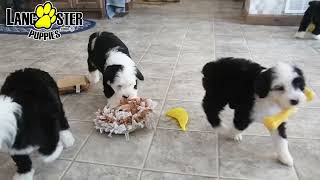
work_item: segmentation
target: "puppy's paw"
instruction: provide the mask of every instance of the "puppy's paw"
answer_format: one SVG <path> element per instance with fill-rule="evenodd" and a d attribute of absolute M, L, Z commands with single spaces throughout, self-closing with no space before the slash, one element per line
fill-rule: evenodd
<path fill-rule="evenodd" d="M 63 130 L 65 131 L 60 131 L 60 138 L 64 147 L 66 148 L 71 147 L 74 143 L 75 140 L 71 132 L 69 131 L 71 130 Z"/>
<path fill-rule="evenodd" d="M 241 134 L 237 134 L 233 136 L 233 140 L 236 142 L 241 142 L 243 138 Z"/>
<path fill-rule="evenodd" d="M 97 69 L 96 71 L 90 72 L 89 77 L 89 79 L 90 83 L 94 83 L 94 84 L 99 82 L 100 79 L 99 72 Z"/>
<path fill-rule="evenodd" d="M 52 162 L 58 158 L 62 152 L 63 150 L 63 146 L 61 142 L 59 142 L 54 152 L 50 155 L 44 156 L 42 157 L 43 161 L 43 162 L 48 163 Z"/>
<path fill-rule="evenodd" d="M 302 32 L 297 32 L 295 35 L 296 38 L 300 38 L 301 39 L 305 38 L 305 36 L 306 32 L 300 31 Z"/>
<path fill-rule="evenodd" d="M 320 35 L 314 35 L 313 33 L 312 37 L 317 40 L 320 40 Z"/>
<path fill-rule="evenodd" d="M 289 166 L 293 166 L 293 159 L 290 153 L 282 153 L 278 155 L 278 160 L 285 165 Z"/>
<path fill-rule="evenodd" d="M 33 178 L 35 170 L 33 169 L 30 170 L 32 171 L 22 174 L 17 173 L 13 176 L 13 180 L 33 180 Z"/>
<path fill-rule="evenodd" d="M 228 137 L 236 142 L 241 142 L 243 138 L 241 133 L 243 132 L 239 130 L 233 127 L 233 129 L 232 127 L 229 131 L 229 133 Z"/>

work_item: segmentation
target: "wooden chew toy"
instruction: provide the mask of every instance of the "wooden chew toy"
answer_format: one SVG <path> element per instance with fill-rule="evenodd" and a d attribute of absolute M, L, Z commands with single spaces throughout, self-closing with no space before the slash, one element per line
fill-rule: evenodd
<path fill-rule="evenodd" d="M 71 76 L 60 79 L 57 82 L 58 87 L 59 91 L 60 94 L 77 93 L 84 92 L 82 91 L 87 91 L 90 85 L 89 81 L 86 76 L 82 75 L 84 76 Z"/>
<path fill-rule="evenodd" d="M 264 118 L 264 124 L 266 128 L 270 131 L 273 131 L 277 129 L 280 125 L 282 123 L 287 120 L 289 116 L 293 114 L 297 110 L 294 108 L 288 108 L 290 109 L 286 109 L 277 114 L 273 116 L 269 116 Z M 306 97 L 308 102 L 313 100 L 315 98 L 315 94 L 311 89 L 307 88 L 305 88 L 304 93 Z"/>

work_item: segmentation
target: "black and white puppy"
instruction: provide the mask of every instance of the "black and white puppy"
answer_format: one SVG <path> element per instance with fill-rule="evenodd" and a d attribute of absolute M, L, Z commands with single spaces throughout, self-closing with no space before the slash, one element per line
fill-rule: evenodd
<path fill-rule="evenodd" d="M 304 93 L 305 83 L 305 79 L 301 70 L 295 66 L 283 63 L 279 63 L 275 66 L 267 69 L 258 64 L 245 59 L 229 58 L 223 58 L 216 61 L 206 64 L 203 69 L 203 85 L 206 92 L 202 104 L 208 120 L 214 128 L 217 128 L 218 132 L 224 134 L 231 136 L 234 140 L 239 141 L 243 140 L 241 134 L 253 121 L 262 122 L 264 117 L 277 114 L 284 109 L 297 106 L 304 103 L 306 100 Z M 276 131 L 271 133 L 279 160 L 283 163 L 290 166 L 293 165 L 293 159 L 289 151 L 285 125 L 283 122 Z M 219 113 L 223 110 L 226 105 L 235 110 L 232 129 L 219 119 Z"/>
<path fill-rule="evenodd" d="M 36 69 L 27 68 L 10 74 L 6 79 L 0 91 L 0 149 L 10 154 L 17 167 L 17 172 L 12 179 L 17 180 L 32 180 L 34 172 L 30 155 L 34 151 L 39 152 L 44 162 L 51 162 L 58 158 L 64 147 L 68 147 L 74 144 L 74 139 L 69 129 L 69 125 L 65 115 L 59 95 L 57 86 L 55 82 L 49 74 L 43 71 Z"/>
<path fill-rule="evenodd" d="M 309 1 L 309 6 L 304 15 L 302 20 L 298 31 L 295 36 L 298 38 L 305 38 L 306 36 L 308 26 L 313 23 L 315 25 L 315 29 L 311 32 L 314 39 L 320 40 L 320 1 L 311 1 L 310 3 Z"/>
<path fill-rule="evenodd" d="M 144 81 L 143 76 L 130 56 L 129 51 L 126 45 L 116 36 L 112 33 L 108 32 L 97 32 L 90 35 L 88 46 L 88 69 L 90 73 L 90 82 L 97 83 L 99 80 L 99 71 L 103 74 L 103 79 L 104 93 L 108 100 L 107 106 L 112 107 L 118 106 L 122 98 L 132 98 L 137 96 L 138 80 Z"/>

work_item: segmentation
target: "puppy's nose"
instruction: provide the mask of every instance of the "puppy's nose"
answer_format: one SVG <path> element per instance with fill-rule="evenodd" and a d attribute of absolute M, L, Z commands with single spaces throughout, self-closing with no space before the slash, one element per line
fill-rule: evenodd
<path fill-rule="evenodd" d="M 126 99 L 130 96 L 127 96 L 123 95 L 122 97 Z"/>
<path fill-rule="evenodd" d="M 290 101 L 291 105 L 296 105 L 300 102 L 297 100 L 291 99 Z"/>

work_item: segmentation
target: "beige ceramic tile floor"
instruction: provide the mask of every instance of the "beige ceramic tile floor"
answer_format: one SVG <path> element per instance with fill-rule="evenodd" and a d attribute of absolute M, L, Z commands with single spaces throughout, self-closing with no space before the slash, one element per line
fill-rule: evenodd
<path fill-rule="evenodd" d="M 220 137 L 211 129 L 200 106 L 203 94 L 200 69 L 205 63 L 218 57 L 229 56 L 249 58 L 266 66 L 271 65 L 280 60 L 295 63 L 302 67 L 306 74 L 308 83 L 320 94 L 319 68 L 320 52 L 320 42 L 312 40 L 297 40 L 292 37 L 298 27 L 273 27 L 245 25 L 241 13 L 242 4 L 231 0 L 181 0 L 181 2 L 159 6 L 136 5 L 127 17 L 111 20 L 98 20 L 95 28 L 84 32 L 68 35 L 63 35 L 61 39 L 49 42 L 39 42 L 28 39 L 24 36 L 0 35 L 0 84 L 2 84 L 7 74 L 14 70 L 25 67 L 34 67 L 49 71 L 55 78 L 73 74 L 86 74 L 86 49 L 88 38 L 91 32 L 104 30 L 114 32 L 128 45 L 134 60 L 142 70 L 146 79 L 140 86 L 140 95 L 153 98 L 159 103 L 155 117 L 158 122 L 155 130 L 142 130 L 131 134 L 129 143 L 123 136 L 114 136 L 110 138 L 95 131 L 92 122 L 95 110 L 107 103 L 100 83 L 84 94 L 63 96 L 64 107 L 76 140 L 75 146 L 63 152 L 59 160 L 51 164 L 43 164 L 35 158 L 36 180 L 160 180 L 276 180 L 317 180 L 320 176 L 320 121 L 319 117 L 320 101 L 316 100 L 296 114 L 289 126 L 290 148 L 295 160 L 295 166 L 291 168 L 282 165 L 277 162 L 266 130 L 259 124 L 254 124 L 246 133 L 242 143 L 236 143 Z M 165 117 L 164 112 L 175 105 L 185 107 L 190 113 L 189 132 L 181 132 L 175 122 Z M 0 154 L 0 180 L 10 180 L 15 170 L 14 165 L 7 154 Z M 232 119 L 231 112 L 226 112 L 222 117 Z"/>

